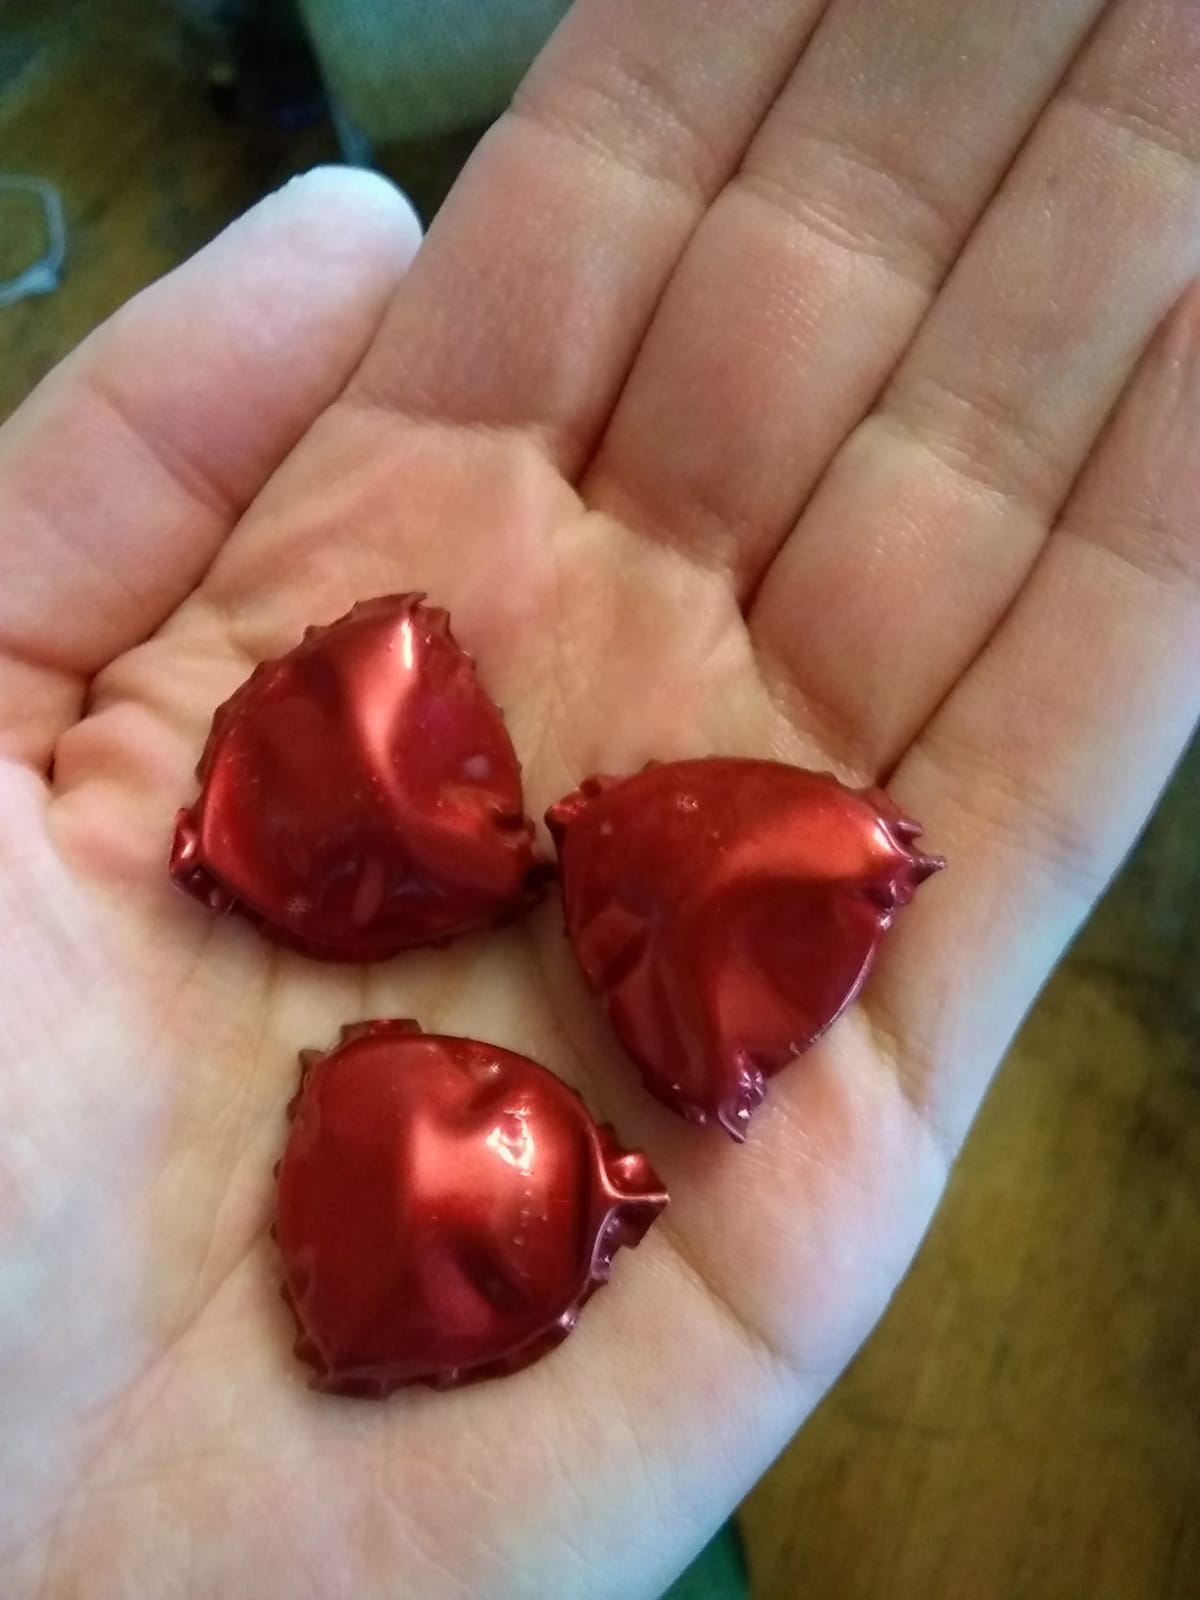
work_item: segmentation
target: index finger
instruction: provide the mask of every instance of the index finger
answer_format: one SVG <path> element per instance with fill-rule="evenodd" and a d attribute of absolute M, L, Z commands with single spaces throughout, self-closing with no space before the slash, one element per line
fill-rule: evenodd
<path fill-rule="evenodd" d="M 460 177 L 355 384 L 364 396 L 412 417 L 526 432 L 571 476 L 581 467 L 616 398 L 664 287 L 697 222 L 738 163 L 747 142 L 793 68 L 828 0 L 578 0 L 518 91 L 513 108 L 492 130 Z"/>

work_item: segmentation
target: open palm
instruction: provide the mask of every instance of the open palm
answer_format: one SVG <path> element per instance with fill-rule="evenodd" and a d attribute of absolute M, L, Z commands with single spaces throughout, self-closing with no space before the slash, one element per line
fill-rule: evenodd
<path fill-rule="evenodd" d="M 315 174 L 270 200 L 90 339 L 0 434 L 0 1588 L 6 1596 L 652 1596 L 664 1586 L 783 1444 L 868 1330 L 910 1259 L 989 1075 L 1038 985 L 1144 820 L 1200 705 L 1199 301 L 1186 291 L 1200 264 L 1200 44 L 1190 0 L 886 1 L 745 0 L 711 5 L 582 0 L 479 152 L 406 277 L 416 226 L 392 190 L 361 174 Z M 421 589 L 445 607 L 509 722 L 534 815 L 589 772 L 707 751 L 758 753 L 888 784 L 952 867 L 903 914 L 856 1009 L 773 1088 L 744 1148 L 675 1120 L 643 1094 L 572 967 L 554 898 L 518 927 L 360 970 L 321 965 L 267 946 L 243 923 L 212 919 L 169 887 L 164 856 L 212 711 L 261 659 L 370 594 Z M 343 1021 L 401 1014 L 532 1054 L 572 1083 L 668 1180 L 673 1205 L 558 1352 L 516 1377 L 451 1393 L 411 1390 L 373 1407 L 313 1395 L 293 1358 L 267 1222 L 297 1050 L 331 1042 Z"/>

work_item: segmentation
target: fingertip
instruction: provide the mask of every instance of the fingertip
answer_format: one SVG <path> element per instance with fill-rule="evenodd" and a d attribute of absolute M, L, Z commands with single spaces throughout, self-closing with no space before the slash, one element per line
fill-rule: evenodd
<path fill-rule="evenodd" d="M 301 234 L 321 241 L 322 247 L 377 252 L 390 258 L 396 270 L 406 271 L 422 240 L 422 224 L 410 199 L 399 187 L 381 173 L 355 167 L 328 164 L 314 167 L 290 179 L 283 187 L 265 199 L 256 210 L 270 216 L 273 224 L 290 222 Z"/>

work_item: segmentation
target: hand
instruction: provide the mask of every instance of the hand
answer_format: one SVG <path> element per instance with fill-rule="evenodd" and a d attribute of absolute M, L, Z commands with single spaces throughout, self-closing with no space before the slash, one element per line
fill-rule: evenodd
<path fill-rule="evenodd" d="M 416 227 L 394 192 L 361 174 L 318 174 L 288 188 L 118 315 L 46 382 L 0 438 L 0 927 L 0 1589 L 7 1596 L 235 1595 L 654 1596 L 786 1441 L 876 1319 L 918 1243 L 979 1098 L 1022 1012 L 1145 818 L 1200 709 L 1200 298 L 1200 47 L 1191 0 L 1120 0 L 1096 23 L 1100 0 L 835 0 L 750 0 L 708 5 L 580 0 L 503 123 L 485 141 L 406 277 Z M 515 929 L 358 971 L 309 963 L 205 914 L 167 883 L 166 848 L 213 710 L 262 658 L 367 595 L 418 588 L 444 604 L 509 721 L 534 814 L 587 773 L 704 751 L 758 752 L 889 785 L 952 866 L 902 914 L 860 1003 L 773 1087 L 743 1149 L 677 1121 L 644 1096 L 574 974 L 553 902 Z M 298 1048 L 329 1043 L 344 1020 L 399 1014 L 528 1052 L 571 1081 L 667 1178 L 674 1203 L 557 1353 L 523 1374 L 454 1393 L 409 1390 L 378 1406 L 314 1396 L 294 1358 L 266 1224 Z"/>

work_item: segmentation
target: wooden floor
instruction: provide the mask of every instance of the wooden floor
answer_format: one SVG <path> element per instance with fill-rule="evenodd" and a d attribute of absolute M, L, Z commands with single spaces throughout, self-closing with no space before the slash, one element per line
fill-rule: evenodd
<path fill-rule="evenodd" d="M 1030 1016 L 982 1112 L 921 1256 L 869 1344 L 804 1432 L 749 1499 L 743 1518 L 762 1600 L 1199 1600 L 1200 1581 L 1200 749 L 1180 771 L 1149 832 Z"/>
<path fill-rule="evenodd" d="M 1200 1595 L 1200 749 L 1187 760 L 1144 842 L 1041 999 L 997 1081 L 921 1257 L 880 1329 L 818 1414 L 743 1508 L 757 1600 L 1197 1600 Z M 205 97 L 200 59 L 165 9 L 151 0 L 12 0 L 0 6 L 0 167 L 50 177 L 64 192 L 70 228 L 70 270 L 58 294 L 0 312 L 0 417 L 107 311 L 200 243 L 286 173 L 334 153 L 327 130 L 288 136 L 217 116 Z M 406 153 L 391 165 L 427 198 L 435 197 L 448 156 Z M 0 225 L 0 274 L 21 245 L 13 226 Z"/>

